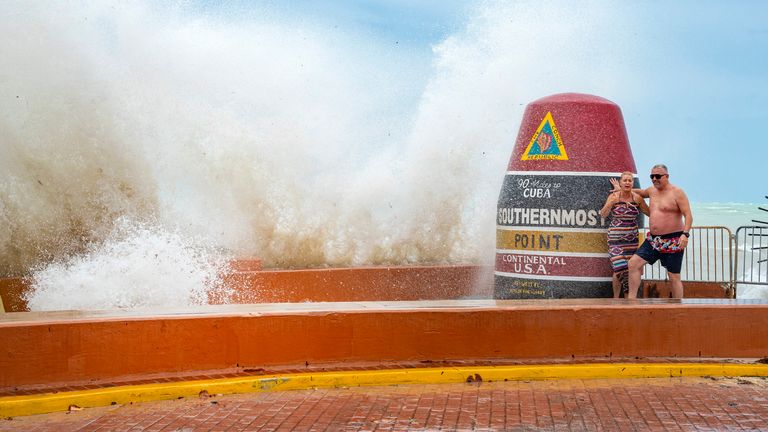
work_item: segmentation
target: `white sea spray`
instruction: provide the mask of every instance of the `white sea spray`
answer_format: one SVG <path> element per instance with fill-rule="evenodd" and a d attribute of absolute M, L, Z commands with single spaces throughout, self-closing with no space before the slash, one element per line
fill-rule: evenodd
<path fill-rule="evenodd" d="M 121 218 L 116 221 L 115 228 L 103 243 L 89 245 L 85 252 L 61 262 L 54 262 L 32 272 L 30 277 L 32 288 L 25 296 L 31 310 L 84 310 L 151 307 L 181 307 L 198 304 L 208 304 L 210 295 L 216 294 L 219 301 L 225 300 L 228 289 L 224 286 L 221 276 L 226 273 L 228 263 L 223 253 L 205 246 L 195 244 L 194 239 L 185 238 L 182 234 L 163 231 L 151 226 Z"/>
<path fill-rule="evenodd" d="M 217 271 L 211 265 L 223 256 L 258 256 L 268 268 L 449 263 L 493 263 L 496 201 L 524 105 L 539 97 L 563 91 L 579 91 L 611 96 L 633 71 L 632 16 L 593 0 L 579 5 L 577 13 L 564 2 L 481 2 L 462 29 L 434 44 L 431 58 L 370 36 L 294 17 L 262 13 L 257 5 L 247 17 L 207 16 L 178 3 L 105 1 L 40 3 L 10 0 L 0 13 L 0 50 L 5 68 L 0 68 L 0 171 L 0 275 L 32 275 L 36 285 L 29 302 L 35 310 L 203 303 Z M 698 222 L 737 227 L 745 214 L 705 207 L 696 211 Z"/>

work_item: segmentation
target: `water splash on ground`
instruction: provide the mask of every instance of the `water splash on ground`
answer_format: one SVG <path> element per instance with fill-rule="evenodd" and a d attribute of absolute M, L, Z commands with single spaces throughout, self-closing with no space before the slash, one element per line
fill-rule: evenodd
<path fill-rule="evenodd" d="M 55 262 L 33 272 L 30 277 L 32 285 L 26 299 L 31 310 L 89 310 L 100 309 L 185 306 L 208 303 L 209 295 L 218 294 L 220 299 L 225 299 L 227 289 L 220 278 L 226 271 L 228 263 L 221 252 L 200 245 L 178 233 L 162 231 L 150 226 L 121 218 L 103 243 L 89 245 L 86 252 L 62 262 Z"/>

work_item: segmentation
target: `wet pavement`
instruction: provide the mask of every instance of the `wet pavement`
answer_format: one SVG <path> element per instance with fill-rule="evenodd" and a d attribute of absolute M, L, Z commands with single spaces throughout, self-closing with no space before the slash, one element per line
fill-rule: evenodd
<path fill-rule="evenodd" d="M 193 398 L 83 409 L 73 407 L 72 411 L 0 420 L 0 431 L 331 431 L 549 431 L 633 431 L 768 430 L 768 381 L 764 378 L 704 378 L 593 379 L 577 380 L 482 382 L 458 384 L 435 384 L 307 390 L 233 395 L 203 395 Z"/>

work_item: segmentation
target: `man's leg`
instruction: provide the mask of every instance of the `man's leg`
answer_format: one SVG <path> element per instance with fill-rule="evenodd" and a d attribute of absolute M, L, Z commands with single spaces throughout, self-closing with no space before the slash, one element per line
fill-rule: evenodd
<path fill-rule="evenodd" d="M 672 297 L 680 299 L 683 298 L 684 292 L 680 274 L 684 256 L 682 252 L 671 254 L 665 254 L 661 257 L 662 265 L 666 268 L 671 287 L 671 291 Z"/>
<path fill-rule="evenodd" d="M 684 291 L 680 273 L 673 273 L 667 272 L 670 281 L 672 297 L 680 299 L 683 298 Z"/>
<path fill-rule="evenodd" d="M 637 255 L 633 255 L 629 261 L 628 267 L 629 277 L 629 290 L 627 294 L 627 298 L 637 298 L 637 292 L 640 285 L 643 267 L 648 263 L 644 259 Z"/>

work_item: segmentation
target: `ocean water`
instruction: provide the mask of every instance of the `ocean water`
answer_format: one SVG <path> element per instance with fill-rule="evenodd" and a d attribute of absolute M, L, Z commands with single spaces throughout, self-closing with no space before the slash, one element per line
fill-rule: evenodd
<path fill-rule="evenodd" d="M 723 226 L 728 228 L 735 234 L 737 228 L 741 226 L 760 225 L 768 226 L 763 224 L 752 222 L 755 220 L 768 223 L 768 211 L 760 210 L 760 207 L 768 208 L 768 200 L 764 203 L 698 203 L 694 202 L 691 206 L 693 211 L 694 225 L 699 226 Z"/>
<path fill-rule="evenodd" d="M 692 208 L 694 220 L 694 226 L 714 226 L 727 228 L 734 237 L 733 261 L 738 260 L 737 268 L 732 271 L 736 280 L 756 282 L 751 284 L 737 283 L 737 298 L 744 299 L 768 299 L 768 261 L 768 236 L 752 236 L 756 231 L 746 228 L 739 231 L 739 227 L 747 227 L 753 226 L 768 228 L 768 212 L 759 208 L 768 208 L 765 203 L 693 203 Z M 713 267 L 712 261 L 707 262 L 706 256 L 714 257 L 728 254 L 719 243 L 718 246 L 703 247 L 696 258 L 692 260 L 702 262 L 700 275 Z M 726 267 L 729 260 L 725 259 Z M 765 248 L 759 249 L 762 244 Z M 768 234 L 766 229 L 763 234 Z"/>
<path fill-rule="evenodd" d="M 768 213 L 760 208 L 768 208 L 768 204 L 710 203 L 693 205 L 695 225 L 720 225 L 729 228 L 734 235 L 738 235 L 735 253 L 738 257 L 737 267 L 734 272 L 737 280 L 746 280 L 758 283 L 750 284 L 737 284 L 737 298 L 750 299 L 768 299 L 768 229 L 760 231 L 744 230 L 737 234 L 738 226 L 754 226 L 768 228 Z"/>
<path fill-rule="evenodd" d="M 496 201 L 524 105 L 544 95 L 586 87 L 598 94 L 612 90 L 619 74 L 631 72 L 633 64 L 621 61 L 633 36 L 631 17 L 589 2 L 580 20 L 556 4 L 483 2 L 467 16 L 466 26 L 432 45 L 426 64 L 422 51 L 352 30 L 260 10 L 256 5 L 247 16 L 201 13 L 184 2 L 33 2 L 5 1 L 0 16 L 0 52 L 7 67 L 0 68 L 0 276 L 28 276 L 35 282 L 29 301 L 35 310 L 162 306 L 202 303 L 208 291 L 222 289 L 218 277 L 230 257 L 259 256 L 267 268 L 468 263 L 493 263 Z M 696 204 L 696 224 L 736 227 L 760 216 L 756 204 Z M 548 32 L 539 31 L 542 20 L 548 23 Z M 605 62 L 597 70 L 593 58 Z M 556 59 L 558 69 L 547 68 Z"/>

